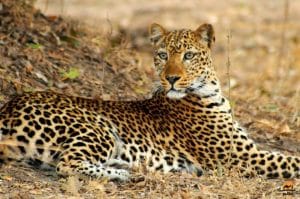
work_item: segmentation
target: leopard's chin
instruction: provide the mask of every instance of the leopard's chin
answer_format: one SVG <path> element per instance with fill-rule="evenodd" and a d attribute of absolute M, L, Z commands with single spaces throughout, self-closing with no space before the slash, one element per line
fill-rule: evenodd
<path fill-rule="evenodd" d="M 180 99 L 186 96 L 186 93 L 181 92 L 179 91 L 173 90 L 169 90 L 167 93 L 167 97 L 171 99 Z"/>

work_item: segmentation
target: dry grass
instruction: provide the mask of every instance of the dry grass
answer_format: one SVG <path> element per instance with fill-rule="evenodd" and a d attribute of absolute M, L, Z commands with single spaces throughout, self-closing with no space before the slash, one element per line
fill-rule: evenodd
<path fill-rule="evenodd" d="M 92 0 L 85 4 L 72 0 L 64 1 L 64 9 L 73 19 L 62 19 L 56 16 L 53 10 L 58 10 L 61 14 L 60 1 L 49 1 L 47 11 L 52 15 L 46 18 L 28 6 L 25 13 L 22 7 L 11 7 L 8 14 L 3 17 L 0 33 L 0 105 L 7 101 L 10 96 L 18 92 L 49 89 L 75 95 L 99 97 L 106 99 L 140 99 L 145 97 L 151 88 L 152 81 L 156 78 L 152 68 L 151 49 L 146 36 L 147 25 L 155 20 L 171 28 L 196 28 L 201 22 L 210 22 L 215 25 L 217 42 L 214 48 L 214 61 L 223 85 L 224 92 L 228 97 L 226 60 L 230 58 L 230 98 L 235 111 L 235 117 L 248 129 L 249 133 L 264 149 L 280 151 L 291 154 L 300 155 L 300 102 L 299 98 L 300 86 L 300 4 L 296 1 L 289 1 L 288 20 L 284 20 L 284 1 L 263 1 L 259 3 L 237 0 L 225 1 L 187 1 L 184 5 L 178 0 L 177 4 L 170 0 L 158 1 L 135 0 L 125 1 L 101 1 Z M 258 177 L 250 179 L 241 178 L 235 171 L 226 171 L 221 175 L 219 171 L 208 173 L 199 178 L 186 174 L 172 174 L 148 173 L 142 169 L 133 173 L 135 177 L 132 182 L 119 184 L 102 180 L 88 180 L 80 181 L 75 177 L 65 179 L 48 172 L 44 172 L 25 167 L 16 167 L 5 164 L 0 170 L 0 198 L 172 198 L 300 198 L 299 180 L 295 180 L 294 191 L 282 191 L 284 180 L 266 180 Z M 84 25 L 73 20 L 88 12 L 89 16 L 84 18 L 94 25 Z M 231 30 L 230 49 L 230 56 L 227 56 L 227 35 L 229 26 Z M 12 0 L 1 0 L 1 4 L 13 6 Z M 75 76 L 69 74 L 75 67 Z M 284 28 L 284 34 L 283 41 L 281 35 Z M 39 4 L 44 9 L 44 4 Z"/>
<path fill-rule="evenodd" d="M 242 178 L 235 172 L 226 172 L 221 176 L 214 174 L 205 175 L 199 178 L 188 174 L 165 174 L 157 173 L 137 172 L 133 175 L 137 180 L 126 183 L 119 183 L 93 179 L 89 180 L 79 181 L 77 177 L 59 178 L 49 173 L 29 169 L 25 167 L 19 167 L 17 168 L 6 165 L 1 173 L 1 187 L 0 192 L 3 198 L 31 198 L 60 198 L 64 197 L 83 198 L 178 198 L 188 199 L 193 198 L 268 198 L 282 198 L 286 193 L 291 197 L 297 198 L 300 191 L 299 186 L 299 180 L 295 181 L 294 189 L 291 191 L 283 189 L 283 184 L 282 180 L 265 180 L 258 177 L 249 179 Z"/>

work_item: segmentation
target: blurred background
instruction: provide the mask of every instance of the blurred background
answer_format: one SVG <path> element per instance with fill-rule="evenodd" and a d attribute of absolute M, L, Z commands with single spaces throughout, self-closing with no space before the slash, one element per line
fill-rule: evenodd
<path fill-rule="evenodd" d="M 298 155 L 300 152 L 300 0 L 262 0 L 258 1 L 238 0 L 125 0 L 0 0 L 0 107 L 14 95 L 22 93 L 48 90 L 73 95 L 109 100 L 140 100 L 150 96 L 157 78 L 153 67 L 152 50 L 148 37 L 148 26 L 154 22 L 159 23 L 169 29 L 196 28 L 203 23 L 210 23 L 215 27 L 216 42 L 213 48 L 213 61 L 221 81 L 224 94 L 229 98 L 234 111 L 234 116 L 248 131 L 250 136 L 264 149 Z M 65 179 L 46 175 L 25 167 L 13 167 L 8 165 L 0 171 L 0 198 L 46 198 L 41 196 L 50 196 L 47 198 L 67 198 L 69 193 L 86 198 L 283 198 L 282 192 L 277 191 L 282 181 L 261 180 L 261 178 L 241 179 L 233 172 L 222 175 L 206 175 L 200 178 L 183 174 L 160 175 L 143 173 L 144 181 L 119 185 L 105 181 L 87 181 L 88 186 Z"/>

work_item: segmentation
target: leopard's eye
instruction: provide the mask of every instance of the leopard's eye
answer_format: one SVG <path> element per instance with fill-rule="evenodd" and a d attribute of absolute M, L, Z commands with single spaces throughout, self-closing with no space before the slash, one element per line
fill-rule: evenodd
<path fill-rule="evenodd" d="M 158 55 L 160 58 L 160 59 L 167 60 L 168 58 L 168 54 L 165 52 L 159 52 Z"/>
<path fill-rule="evenodd" d="M 187 60 L 191 60 L 194 56 L 195 54 L 192 52 L 186 52 L 184 55 L 184 59 Z"/>

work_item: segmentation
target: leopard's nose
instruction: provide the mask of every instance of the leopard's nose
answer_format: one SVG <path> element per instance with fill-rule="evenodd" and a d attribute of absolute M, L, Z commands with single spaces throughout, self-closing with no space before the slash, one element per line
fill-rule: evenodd
<path fill-rule="evenodd" d="M 176 76 L 166 76 L 166 80 L 172 85 L 182 77 Z"/>

